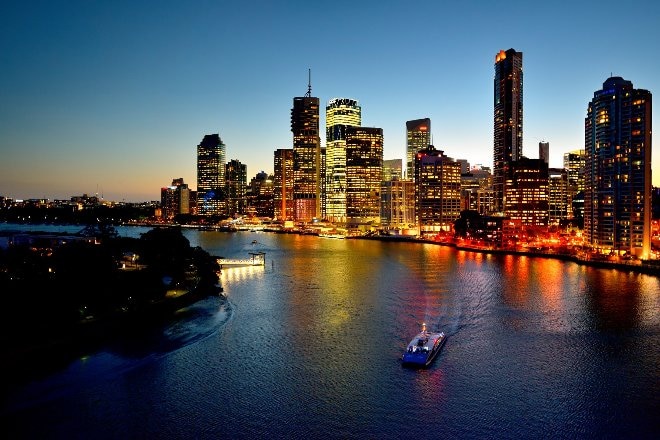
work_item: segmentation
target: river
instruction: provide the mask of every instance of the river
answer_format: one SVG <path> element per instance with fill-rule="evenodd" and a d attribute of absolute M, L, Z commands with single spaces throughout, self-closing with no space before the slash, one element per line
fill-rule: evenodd
<path fill-rule="evenodd" d="M 92 353 L 51 374 L 17 387 L 3 401 L 2 421 L 9 438 L 382 438 L 656 438 L 660 433 L 660 277 L 540 258 L 472 253 L 429 244 L 327 239 L 310 236 L 247 232 L 231 233 L 183 230 L 190 243 L 219 256 L 242 258 L 255 251 L 266 253 L 266 267 L 223 269 L 221 279 L 226 298 L 209 298 L 181 312 L 181 318 L 146 338 Z M 430 368 L 421 370 L 404 369 L 398 360 L 410 339 L 418 332 L 422 322 L 449 335 L 447 343 Z M 120 230 L 123 235 L 138 235 L 139 227 Z"/>

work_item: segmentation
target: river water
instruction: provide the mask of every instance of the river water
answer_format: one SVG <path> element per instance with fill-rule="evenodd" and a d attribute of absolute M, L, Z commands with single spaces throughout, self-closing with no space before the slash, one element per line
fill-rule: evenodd
<path fill-rule="evenodd" d="M 227 233 L 184 230 L 188 240 L 215 255 L 242 258 L 255 251 L 266 252 L 266 267 L 224 269 L 221 278 L 226 300 L 212 297 L 182 311 L 180 319 L 148 337 L 93 353 L 52 374 L 19 387 L 4 399 L 1 416 L 9 438 L 370 438 L 657 438 L 660 432 L 660 278 L 618 270 L 590 268 L 570 262 L 520 256 L 492 256 L 426 244 L 327 239 L 310 236 L 242 232 Z M 418 332 L 422 322 L 449 335 L 447 343 L 430 368 L 421 370 L 404 369 L 398 360 L 410 339 Z"/>

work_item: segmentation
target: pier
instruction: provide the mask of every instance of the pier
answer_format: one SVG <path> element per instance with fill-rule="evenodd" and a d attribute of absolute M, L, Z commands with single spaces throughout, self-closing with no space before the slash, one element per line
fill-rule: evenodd
<path fill-rule="evenodd" d="M 249 252 L 250 257 L 244 259 L 240 259 L 218 258 L 217 261 L 221 268 L 230 267 L 260 266 L 265 266 L 265 252 Z"/>

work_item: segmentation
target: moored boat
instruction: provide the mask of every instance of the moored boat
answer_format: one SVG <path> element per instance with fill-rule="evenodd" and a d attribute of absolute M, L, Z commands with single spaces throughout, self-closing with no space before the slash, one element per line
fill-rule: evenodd
<path fill-rule="evenodd" d="M 403 365 L 407 366 L 426 367 L 431 363 L 440 351 L 446 340 L 446 335 L 442 332 L 431 332 L 427 331 L 425 322 L 423 323 L 421 332 L 416 335 L 408 345 L 402 357 Z"/>

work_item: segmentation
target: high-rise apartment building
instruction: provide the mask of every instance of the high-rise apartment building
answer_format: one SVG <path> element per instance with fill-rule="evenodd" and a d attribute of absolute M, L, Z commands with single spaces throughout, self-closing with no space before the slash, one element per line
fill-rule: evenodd
<path fill-rule="evenodd" d="M 505 196 L 505 177 L 507 165 L 518 160 L 522 157 L 523 136 L 523 79 L 522 62 L 523 54 L 512 49 L 505 51 L 501 50 L 496 56 L 495 61 L 494 92 L 494 139 L 493 172 L 494 210 L 500 212 L 504 210 Z"/>
<path fill-rule="evenodd" d="M 447 232 L 451 230 L 455 221 L 459 218 L 461 209 L 461 164 L 446 156 L 443 151 L 435 149 L 434 145 L 428 145 L 426 149 L 417 152 L 414 165 L 415 175 L 415 203 L 420 235 L 431 235 L 443 231 Z"/>
<path fill-rule="evenodd" d="M 632 82 L 619 77 L 611 77 L 603 83 L 603 89 L 596 91 L 589 105 L 585 122 L 585 189 L 584 212 L 584 235 L 591 245 L 604 252 L 626 253 L 649 259 L 651 247 L 651 149 L 652 95 L 646 90 L 633 88 Z"/>
<path fill-rule="evenodd" d="M 347 127 L 361 126 L 361 108 L 357 100 L 345 98 L 337 98 L 329 101 L 326 107 L 326 154 L 325 158 L 326 218 L 332 222 L 344 223 L 346 219 L 346 190 L 347 186 L 346 179 L 346 135 Z"/>
<path fill-rule="evenodd" d="M 383 132 L 381 128 L 348 126 L 346 130 L 346 222 L 349 227 L 358 227 L 366 225 L 377 226 L 380 222 L 380 190 L 382 178 L 383 152 Z"/>
<path fill-rule="evenodd" d="M 416 217 L 415 214 L 415 190 L 414 181 L 407 179 L 399 179 L 395 180 L 384 180 L 381 185 L 381 225 L 393 229 L 407 229 L 415 226 Z"/>
<path fill-rule="evenodd" d="M 505 185 L 504 191 L 506 195 L 504 209 L 504 214 L 522 227 L 547 227 L 548 223 L 548 165 L 541 159 L 531 159 L 524 157 L 506 166 Z"/>
<path fill-rule="evenodd" d="M 415 157 L 418 151 L 426 149 L 431 143 L 431 122 L 430 118 L 424 118 L 420 119 L 412 120 L 406 122 L 406 178 L 413 180 L 415 175 L 414 170 Z"/>
<path fill-rule="evenodd" d="M 274 153 L 273 193 L 274 217 L 280 221 L 294 220 L 294 195 L 293 191 L 294 185 L 293 158 L 293 149 L 277 149 Z"/>
<path fill-rule="evenodd" d="M 247 166 L 239 161 L 234 159 L 225 165 L 226 191 L 226 200 L 227 212 L 229 216 L 233 216 L 240 215 L 245 213 L 246 203 L 247 173 Z"/>
<path fill-rule="evenodd" d="M 294 217 L 296 221 L 309 222 L 321 215 L 321 158 L 319 128 L 319 98 L 311 96 L 311 83 L 307 93 L 304 97 L 294 97 L 293 102 L 293 107 L 291 111 L 291 130 L 293 134 L 294 208 Z"/>
<path fill-rule="evenodd" d="M 582 211 L 577 211 L 573 209 L 573 202 L 577 195 L 584 192 L 584 175 L 585 157 L 584 150 L 574 150 L 563 154 L 563 165 L 567 174 L 568 210 L 568 218 L 582 217 Z"/>
<path fill-rule="evenodd" d="M 566 169 L 562 168 L 549 168 L 548 173 L 548 225 L 558 225 L 563 221 L 572 217 L 572 213 L 571 204 L 572 200 L 568 182 L 568 175 Z"/>
<path fill-rule="evenodd" d="M 201 215 L 222 215 L 226 214 L 225 205 L 225 161 L 226 147 L 220 138 L 218 134 L 206 135 L 197 147 L 197 193 L 198 213 Z"/>

